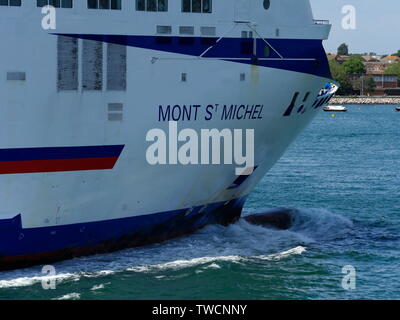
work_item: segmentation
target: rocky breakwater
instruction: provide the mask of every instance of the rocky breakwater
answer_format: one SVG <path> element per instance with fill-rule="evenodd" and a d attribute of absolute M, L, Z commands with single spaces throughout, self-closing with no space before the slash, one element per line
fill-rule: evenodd
<path fill-rule="evenodd" d="M 356 104 L 379 105 L 379 104 L 386 105 L 400 105 L 400 96 L 392 96 L 394 97 L 384 96 L 380 97 L 376 96 L 372 97 L 352 96 L 336 96 L 328 103 L 331 105 L 337 105 Z"/>

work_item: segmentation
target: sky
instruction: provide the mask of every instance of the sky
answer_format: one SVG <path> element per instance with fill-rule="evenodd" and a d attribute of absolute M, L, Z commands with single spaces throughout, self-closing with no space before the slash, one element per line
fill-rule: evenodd
<path fill-rule="evenodd" d="M 357 53 L 374 52 L 377 54 L 391 54 L 400 50 L 400 0 L 310 0 L 312 6 L 315 19 L 321 19 L 330 20 L 331 24 L 333 25 L 329 40 L 325 41 L 324 45 L 327 52 L 336 53 L 339 45 L 344 42 L 348 44 L 350 53 Z M 342 8 L 348 5 L 353 6 L 355 10 L 355 29 L 344 29 L 342 26 L 342 20 L 347 15 L 342 13 Z"/>

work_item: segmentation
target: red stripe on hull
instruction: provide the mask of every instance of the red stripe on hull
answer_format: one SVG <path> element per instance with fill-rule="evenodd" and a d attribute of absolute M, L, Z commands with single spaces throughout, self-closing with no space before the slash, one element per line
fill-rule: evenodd
<path fill-rule="evenodd" d="M 102 170 L 113 169 L 118 158 L 119 157 L 106 157 L 102 158 L 94 158 L 72 159 L 59 159 L 45 160 L 23 161 L 6 161 L 0 162 L 0 174 L 12 174 L 29 173 L 52 172 L 78 171 L 93 170 Z"/>

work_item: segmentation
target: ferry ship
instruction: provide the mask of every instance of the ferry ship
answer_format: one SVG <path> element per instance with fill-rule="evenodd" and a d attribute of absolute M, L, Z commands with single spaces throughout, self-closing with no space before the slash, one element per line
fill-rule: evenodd
<path fill-rule="evenodd" d="M 247 196 L 281 156 L 290 144 L 328 102 L 337 88 L 321 91 L 332 80 L 323 44 L 328 37 L 331 26 L 328 21 L 314 20 L 309 0 L 1 0 L 0 5 L 0 33 L 2 41 L 0 57 L 0 270 L 13 269 L 158 242 L 192 232 L 209 224 L 229 224 L 238 220 Z M 251 170 L 238 176 L 234 164 L 185 165 L 179 164 L 153 165 L 146 160 L 147 133 L 155 128 L 167 131 L 171 121 L 197 132 L 203 129 L 254 130 L 254 165 Z M 205 116 L 209 106 L 220 108 L 213 118 Z M 238 109 L 225 118 L 220 114 L 234 106 Z M 200 116 L 194 117 L 187 108 L 196 106 Z M 186 118 L 173 114 L 172 107 L 185 114 Z"/>

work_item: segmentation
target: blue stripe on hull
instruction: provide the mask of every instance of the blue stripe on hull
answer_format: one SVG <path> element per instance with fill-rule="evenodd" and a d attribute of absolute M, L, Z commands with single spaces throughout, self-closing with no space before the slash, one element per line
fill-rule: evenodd
<path fill-rule="evenodd" d="M 268 43 L 282 55 L 286 59 L 316 59 L 309 61 L 302 61 L 280 60 L 278 54 L 270 48 L 268 58 L 274 58 L 277 60 L 258 60 L 253 58 L 265 58 L 264 51 L 267 44 L 261 39 L 257 39 L 257 50 L 256 54 L 243 52 L 243 45 L 248 45 L 249 39 L 243 38 L 223 38 L 215 45 L 217 38 L 186 37 L 166 36 L 148 36 L 126 35 L 106 35 L 84 34 L 59 34 L 59 35 L 122 45 L 127 46 L 160 51 L 176 53 L 198 57 L 211 46 L 214 46 L 202 57 L 207 58 L 222 58 L 228 61 L 240 63 L 249 64 L 310 74 L 327 78 L 332 78 L 325 51 L 322 44 L 322 40 L 306 39 L 267 39 Z M 249 60 L 230 60 L 230 59 L 247 58 Z"/>
<path fill-rule="evenodd" d="M 0 220 L 0 270 L 4 270 L 57 261 L 74 257 L 98 253 L 110 252 L 124 248 L 145 245 L 165 240 L 192 232 L 209 224 L 228 224 L 236 221 L 240 216 L 245 201 L 245 197 L 222 203 L 215 203 L 190 209 L 170 211 L 148 215 L 95 222 L 58 226 L 22 229 L 21 215 L 5 220 Z"/>

